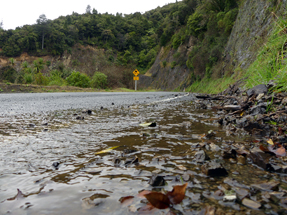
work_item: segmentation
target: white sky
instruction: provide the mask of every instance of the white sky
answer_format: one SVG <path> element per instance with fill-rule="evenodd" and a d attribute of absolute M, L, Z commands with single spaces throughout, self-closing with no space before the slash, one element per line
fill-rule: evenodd
<path fill-rule="evenodd" d="M 118 12 L 124 14 L 129 14 L 137 12 L 144 12 L 163 6 L 167 4 L 176 2 L 176 0 L 73 0 L 69 1 L 59 0 L 49 0 L 45 1 L 33 0 L 3 0 L 0 5 L 0 22 L 3 21 L 3 27 L 5 30 L 10 29 L 14 29 L 21 26 L 28 24 L 28 25 L 35 24 L 37 20 L 41 14 L 45 14 L 47 18 L 52 20 L 57 18 L 62 15 L 64 16 L 71 15 L 73 11 L 81 14 L 85 13 L 86 5 L 90 5 L 92 9 L 94 8 L 100 13 L 104 13 L 115 14 Z"/>

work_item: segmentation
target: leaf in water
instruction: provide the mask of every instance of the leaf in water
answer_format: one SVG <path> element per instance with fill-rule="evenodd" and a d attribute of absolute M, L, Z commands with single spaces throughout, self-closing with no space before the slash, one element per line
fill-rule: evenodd
<path fill-rule="evenodd" d="M 185 196 L 186 186 L 187 188 L 188 183 L 183 184 L 185 185 L 180 185 L 174 186 L 173 190 L 172 191 L 167 193 L 167 196 L 172 204 L 177 204 L 181 203 Z"/>
<path fill-rule="evenodd" d="M 116 148 L 120 147 L 118 146 L 113 146 L 115 147 L 111 147 L 107 149 L 103 150 L 99 152 L 96 152 L 95 155 L 109 152 Z"/>
<path fill-rule="evenodd" d="M 170 206 L 170 202 L 169 198 L 165 194 L 158 192 L 152 192 L 150 193 L 145 195 L 145 196 L 150 203 L 155 207 L 159 209 L 165 209 L 169 207 Z"/>
<path fill-rule="evenodd" d="M 157 212 L 158 214 L 159 210 L 160 209 L 155 208 L 151 203 L 148 203 L 148 204 L 138 209 L 140 210 L 136 211 L 139 213 L 137 214 L 146 214 L 150 215 L 151 214 L 155 214 Z"/>
<path fill-rule="evenodd" d="M 118 201 L 122 202 L 120 203 L 126 206 L 130 205 L 133 201 L 134 200 L 134 196 L 128 196 L 120 198 L 120 200 Z"/>
<path fill-rule="evenodd" d="M 270 144 L 270 145 L 274 145 L 273 141 L 271 140 L 273 139 L 270 139 L 266 142 Z"/>
<path fill-rule="evenodd" d="M 154 122 L 148 122 L 140 124 L 140 126 L 145 127 L 156 127 L 156 123 Z"/>
<path fill-rule="evenodd" d="M 275 146 L 270 146 L 268 147 L 269 151 L 274 153 L 277 157 L 281 157 L 286 156 L 286 150 L 283 146 L 279 145 L 281 146 L 278 148 L 273 147 Z"/>
<path fill-rule="evenodd" d="M 138 197 L 143 198 L 145 198 L 145 194 L 146 195 L 152 192 L 153 191 L 146 190 L 141 191 L 138 195 Z"/>

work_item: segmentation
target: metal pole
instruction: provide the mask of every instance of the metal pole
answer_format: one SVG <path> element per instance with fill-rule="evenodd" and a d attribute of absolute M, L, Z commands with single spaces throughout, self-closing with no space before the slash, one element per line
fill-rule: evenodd
<path fill-rule="evenodd" d="M 135 91 L 137 91 L 137 80 L 135 80 Z"/>

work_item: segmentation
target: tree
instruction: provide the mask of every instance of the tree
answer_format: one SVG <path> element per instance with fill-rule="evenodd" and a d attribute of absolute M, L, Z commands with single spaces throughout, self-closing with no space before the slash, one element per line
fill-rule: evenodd
<path fill-rule="evenodd" d="M 91 6 L 89 5 L 87 5 L 86 10 L 86 14 L 91 14 Z"/>
<path fill-rule="evenodd" d="M 0 30 L 3 29 L 3 21 L 1 21 L 0 24 Z"/>
<path fill-rule="evenodd" d="M 37 19 L 37 27 L 38 31 L 42 34 L 42 51 L 44 47 L 44 38 L 47 33 L 49 30 L 49 20 L 47 19 L 45 14 L 43 14 L 39 16 L 39 19 Z"/>

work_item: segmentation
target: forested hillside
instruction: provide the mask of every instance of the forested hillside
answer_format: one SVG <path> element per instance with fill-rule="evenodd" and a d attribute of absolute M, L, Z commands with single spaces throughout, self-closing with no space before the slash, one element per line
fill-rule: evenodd
<path fill-rule="evenodd" d="M 142 86 L 147 88 L 151 85 L 156 88 L 172 90 L 179 87 L 183 89 L 188 87 L 204 78 L 217 78 L 222 76 L 222 62 L 226 56 L 225 49 L 240 7 L 247 1 L 244 0 L 182 0 L 144 13 L 124 14 L 101 14 L 88 5 L 85 14 L 73 14 L 50 21 L 44 14 L 40 15 L 35 25 L 27 25 L 11 30 L 0 30 L 0 57 L 3 61 L 0 65 L 0 79 L 20 83 L 32 83 L 46 85 L 71 85 L 85 87 L 113 87 L 117 86 L 131 88 L 131 72 L 136 68 L 151 79 L 144 82 L 144 76 Z M 268 1 L 269 7 L 274 7 L 280 3 L 280 1 Z M 172 81 L 173 85 L 169 84 L 170 77 L 176 77 L 181 76 Z M 32 58 L 23 58 L 24 53 Z M 272 12 L 272 8 L 270 9 L 266 17 Z"/>

